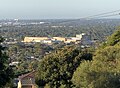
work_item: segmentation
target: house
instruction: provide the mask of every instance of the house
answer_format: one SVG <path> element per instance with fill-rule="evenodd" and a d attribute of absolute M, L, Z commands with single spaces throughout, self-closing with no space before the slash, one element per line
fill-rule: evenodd
<path fill-rule="evenodd" d="M 35 83 L 35 71 L 31 72 L 20 76 L 18 78 L 19 82 L 18 83 L 18 87 L 16 88 L 36 88 Z"/>

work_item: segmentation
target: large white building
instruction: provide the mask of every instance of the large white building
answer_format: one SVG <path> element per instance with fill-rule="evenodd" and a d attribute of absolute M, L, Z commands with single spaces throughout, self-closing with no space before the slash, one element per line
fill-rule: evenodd
<path fill-rule="evenodd" d="M 73 43 L 78 44 L 79 43 L 83 45 L 90 45 L 91 44 L 91 40 L 90 35 L 88 35 L 85 33 L 80 33 L 82 34 L 77 34 L 76 37 L 66 37 L 68 38 L 62 37 L 54 37 L 50 38 L 46 37 L 25 37 L 23 42 L 27 43 L 32 42 L 39 42 L 47 44 L 51 44 L 55 42 L 60 42 L 69 43 Z"/>

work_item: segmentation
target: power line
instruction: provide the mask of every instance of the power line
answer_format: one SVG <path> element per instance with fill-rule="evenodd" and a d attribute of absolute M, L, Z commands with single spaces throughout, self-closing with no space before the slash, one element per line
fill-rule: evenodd
<path fill-rule="evenodd" d="M 90 16 L 84 17 L 82 17 L 78 19 L 68 20 L 63 22 L 69 22 L 69 21 L 73 22 L 77 20 L 84 19 L 89 19 L 87 20 L 94 19 L 100 19 L 105 17 L 109 17 L 116 16 L 120 15 L 120 9 L 118 10 L 116 10 L 108 12 L 103 13 Z"/>
<path fill-rule="evenodd" d="M 90 16 L 84 17 L 87 18 L 92 18 L 100 16 L 107 15 L 112 13 L 119 12 L 120 10 L 120 9 L 118 10 L 112 11 L 103 13 Z"/>
<path fill-rule="evenodd" d="M 102 16 L 99 17 L 108 17 L 120 15 L 118 12 L 117 14 L 113 14 Z"/>
<path fill-rule="evenodd" d="M 116 16 L 120 15 L 120 13 L 116 13 L 118 14 L 112 14 L 99 16 L 92 18 L 88 18 L 91 19 L 98 19 L 108 17 Z"/>

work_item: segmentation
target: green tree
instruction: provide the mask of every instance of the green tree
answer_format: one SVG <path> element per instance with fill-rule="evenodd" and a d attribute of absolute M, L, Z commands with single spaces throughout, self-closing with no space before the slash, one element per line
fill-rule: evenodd
<path fill-rule="evenodd" d="M 80 64 L 80 65 L 74 73 L 72 80 L 72 81 L 76 87 L 81 88 L 120 88 L 120 79 L 119 81 L 120 77 L 120 46 L 110 46 L 103 49 L 99 50 L 97 50 L 94 56 L 92 61 L 85 61 Z"/>
<path fill-rule="evenodd" d="M 116 31 L 109 37 L 108 38 L 106 44 L 107 42 L 107 46 L 113 46 L 117 44 L 119 41 L 120 43 L 120 28 L 119 26 L 117 31 Z"/>
<path fill-rule="evenodd" d="M 3 88 L 6 84 L 10 82 L 13 76 L 13 72 L 11 68 L 9 66 L 8 60 L 8 56 L 7 56 L 5 51 L 5 47 L 4 47 L 1 45 L 0 46 L 0 88 Z M 2 43 L 4 39 L 1 37 L 0 38 L 0 44 Z"/>
<path fill-rule="evenodd" d="M 86 60 L 93 58 L 89 55 L 91 54 L 85 54 L 87 53 L 86 51 L 81 53 L 81 49 L 80 51 L 79 49 L 75 47 L 69 46 L 70 47 L 65 47 L 61 49 L 57 50 L 53 53 L 52 53 L 49 55 L 45 56 L 41 62 L 39 64 L 38 73 L 37 71 L 36 79 L 36 83 L 40 86 L 50 86 L 50 88 L 54 88 L 55 86 L 55 88 L 60 87 L 71 88 L 73 86 L 71 80 L 73 73 L 79 65 L 80 63 L 83 59 L 88 59 Z"/>

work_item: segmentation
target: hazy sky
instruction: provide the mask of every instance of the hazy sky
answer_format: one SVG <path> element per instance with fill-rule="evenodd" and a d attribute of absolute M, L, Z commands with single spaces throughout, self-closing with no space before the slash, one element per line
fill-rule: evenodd
<path fill-rule="evenodd" d="M 62 19 L 67 18 L 65 19 L 74 18 L 79 18 L 84 17 L 101 13 L 112 11 L 120 9 L 120 0 L 0 0 L 0 19 L 12 19 L 16 18 L 21 19 L 57 19 Z"/>

